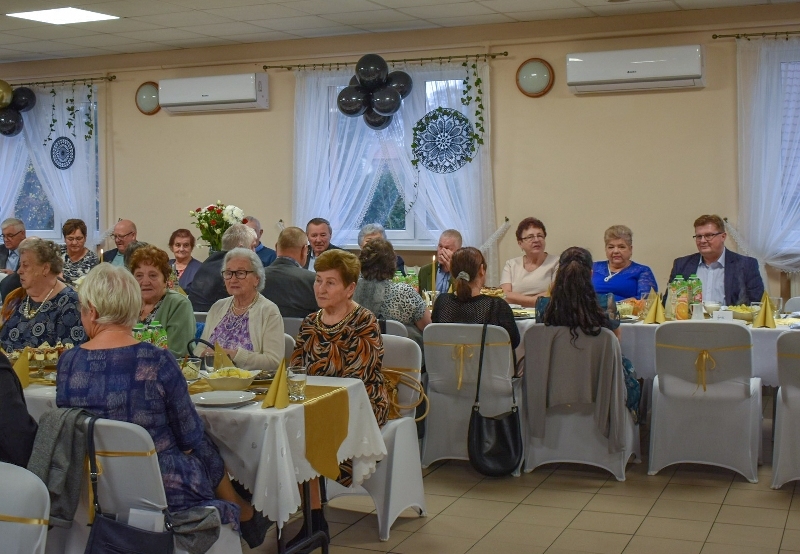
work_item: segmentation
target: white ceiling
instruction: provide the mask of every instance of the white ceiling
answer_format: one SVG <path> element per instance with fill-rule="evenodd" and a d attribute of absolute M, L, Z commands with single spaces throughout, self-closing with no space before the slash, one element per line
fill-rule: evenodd
<path fill-rule="evenodd" d="M 553 19 L 561 19 L 792 2 L 800 0 L 633 0 L 611 3 L 606 0 L 77 0 L 67 1 L 45 0 L 0 0 L 0 59 L 0 63 L 145 52 L 304 38 Z M 52 25 L 9 17 L 3 14 L 61 7 L 77 7 L 120 17 L 121 19 L 68 25 Z"/>

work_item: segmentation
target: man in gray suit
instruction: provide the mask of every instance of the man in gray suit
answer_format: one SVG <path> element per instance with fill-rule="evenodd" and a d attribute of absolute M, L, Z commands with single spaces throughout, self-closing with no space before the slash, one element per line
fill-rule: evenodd
<path fill-rule="evenodd" d="M 313 288 L 315 280 L 315 273 L 304 268 L 308 254 L 308 239 L 306 233 L 302 229 L 295 227 L 289 227 L 280 232 L 276 246 L 277 258 L 265 270 L 265 285 L 262 294 L 277 305 L 282 317 L 305 317 L 309 314 L 319 309 L 316 300 Z"/>

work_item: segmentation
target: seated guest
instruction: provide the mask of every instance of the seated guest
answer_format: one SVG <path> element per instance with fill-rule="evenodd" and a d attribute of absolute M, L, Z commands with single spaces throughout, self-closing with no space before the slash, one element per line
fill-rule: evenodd
<path fill-rule="evenodd" d="M 431 315 L 420 295 L 407 283 L 396 283 L 392 281 L 395 271 L 396 256 L 391 244 L 383 239 L 377 238 L 367 242 L 363 247 L 359 256 L 361 267 L 361 275 L 354 294 L 353 300 L 378 316 L 399 321 L 404 324 L 416 326 L 421 332 L 431 321 Z"/>
<path fill-rule="evenodd" d="M 304 318 L 309 314 L 319 309 L 313 290 L 315 276 L 313 272 L 303 268 L 308 254 L 308 240 L 304 231 L 297 227 L 287 227 L 279 234 L 277 244 L 277 258 L 265 270 L 265 284 L 262 294 L 277 305 L 282 317 L 295 317 Z"/>
<path fill-rule="evenodd" d="M 516 348 L 520 342 L 520 335 L 511 309 L 504 299 L 482 295 L 481 288 L 485 285 L 486 275 L 486 263 L 481 251 L 473 247 L 465 247 L 457 250 L 450 260 L 450 270 L 456 276 L 454 293 L 443 294 L 438 297 L 433 308 L 432 319 L 433 323 L 445 323 L 490 324 L 500 326 L 507 330 L 511 341 L 512 348 Z"/>
<path fill-rule="evenodd" d="M 382 372 L 383 345 L 377 320 L 370 311 L 354 302 L 352 298 L 358 279 L 360 268 L 358 259 L 352 254 L 343 250 L 333 250 L 321 254 L 315 263 L 316 277 L 314 289 L 320 310 L 309 315 L 302 323 L 290 364 L 307 366 L 308 375 L 317 375 L 356 378 L 364 382 L 378 426 L 383 426 L 387 420 L 389 407 L 388 395 Z M 312 530 L 328 532 L 328 526 L 321 508 L 318 483 L 311 487 Z M 340 477 L 336 481 L 348 487 L 352 482 L 352 459 L 340 464 Z M 306 536 L 305 527 L 287 546 L 294 545 Z"/>
<path fill-rule="evenodd" d="M 529 217 L 522 220 L 518 226 L 516 232 L 517 243 L 524 253 L 521 257 L 508 260 L 505 264 L 501 279 L 501 287 L 505 292 L 506 300 L 510 303 L 514 303 L 528 307 L 533 307 L 540 296 L 546 296 L 552 281 L 557 263 L 559 257 L 546 253 L 546 230 L 544 224 L 539 220 L 533 217 Z"/>
<path fill-rule="evenodd" d="M 196 243 L 193 234 L 187 229 L 178 229 L 171 234 L 169 241 L 169 246 L 175 257 L 168 262 L 173 267 L 178 278 L 178 284 L 183 290 L 187 290 L 193 279 L 196 273 L 202 265 L 200 261 L 192 257 L 192 253 Z"/>
<path fill-rule="evenodd" d="M 228 296 L 225 282 L 222 277 L 222 265 L 226 253 L 234 248 L 244 248 L 251 249 L 256 241 L 255 231 L 243 224 L 233 224 L 223 235 L 221 241 L 222 251 L 210 253 L 208 257 L 197 271 L 191 285 L 186 291 L 195 312 L 207 312 L 215 302 Z"/>
<path fill-rule="evenodd" d="M 268 267 L 276 258 L 276 251 L 267 247 L 261 243 L 261 238 L 263 234 L 263 230 L 259 221 L 259 220 L 252 216 L 246 216 L 242 222 L 255 231 L 258 242 L 254 250 L 255 252 L 261 260 L 264 267 Z"/>
<path fill-rule="evenodd" d="M 702 283 L 703 301 L 717 302 L 724 305 L 737 305 L 760 301 L 763 295 L 764 287 L 757 260 L 751 257 L 741 255 L 726 249 L 724 245 L 726 237 L 724 221 L 717 215 L 702 215 L 694 222 L 695 240 L 698 253 L 675 259 L 668 282 L 673 281 L 677 274 L 686 278 L 695 273 Z"/>
<path fill-rule="evenodd" d="M 148 243 L 140 241 L 132 241 L 127 247 L 124 255 L 123 256 L 123 267 L 127 268 L 130 272 L 131 265 L 130 264 L 132 258 L 135 251 L 142 247 L 150 245 Z"/>
<path fill-rule="evenodd" d="M 257 255 L 251 249 L 235 248 L 226 253 L 223 263 L 222 275 L 229 297 L 217 301 L 209 310 L 201 338 L 224 349 L 236 366 L 248 370 L 274 370 L 284 358 L 285 352 L 283 321 L 277 306 L 259 293 L 264 288 L 264 267 Z M 201 344 L 195 348 L 195 355 L 214 353 L 211 349 Z"/>
<path fill-rule="evenodd" d="M 178 358 L 188 355 L 187 344 L 195 337 L 196 323 L 191 303 L 185 295 L 167 288 L 167 281 L 172 274 L 167 253 L 151 244 L 136 249 L 130 260 L 130 270 L 140 287 L 142 299 L 142 306 L 137 323 L 149 325 L 158 320 L 166 332 L 169 350 Z"/>
<path fill-rule="evenodd" d="M 123 257 L 128 246 L 137 240 L 137 231 L 136 226 L 132 221 L 121 219 L 114 227 L 113 232 L 111 236 L 114 240 L 116 248 L 108 251 L 103 254 L 103 262 L 107 262 L 117 266 L 124 266 L 124 259 Z"/>
<path fill-rule="evenodd" d="M 8 352 L 22 349 L 28 346 L 37 347 L 46 342 L 52 347 L 58 343 L 78 345 L 86 340 L 78 308 L 78 294 L 57 278 L 63 267 L 60 249 L 51 241 L 33 237 L 23 240 L 18 249 L 20 258 L 18 271 L 21 286 L 6 297 L 2 310 L 2 328 L 0 332 L 0 345 Z"/>
<path fill-rule="evenodd" d="M 372 239 L 380 238 L 386 241 L 388 241 L 385 229 L 382 224 L 376 223 L 371 224 L 367 224 L 360 229 L 358 236 L 358 244 L 360 249 L 363 249 L 365 244 Z M 405 277 L 405 262 L 401 256 L 397 255 L 396 258 L 396 267 L 395 271 L 400 271 Z"/>
<path fill-rule="evenodd" d="M 64 265 L 63 266 L 63 278 L 70 285 L 75 285 L 76 281 L 88 273 L 92 268 L 100 263 L 98 256 L 87 248 L 85 246 L 87 231 L 86 224 L 80 219 L 68 219 L 64 224 L 62 228 L 62 233 L 66 244 L 62 251 Z"/>
<path fill-rule="evenodd" d="M 141 303 L 140 287 L 128 271 L 102 263 L 89 273 L 80 287 L 81 316 L 91 340 L 59 357 L 56 398 L 57 406 L 82 408 L 104 418 L 135 423 L 146 429 L 155 444 L 169 511 L 174 512 L 202 506 L 216 506 L 223 524 L 241 525 L 241 534 L 251 547 L 262 544 L 269 522 L 234 491 L 218 449 L 208 436 L 189 396 L 186 382 L 174 356 L 151 344 L 139 342 L 132 337 L 132 327 L 139 315 Z"/>
<path fill-rule="evenodd" d="M 0 224 L 2 230 L 3 244 L 0 248 L 0 274 L 5 274 L 5 278 L 0 281 L 0 301 L 1 303 L 10 292 L 20 287 L 20 282 L 18 274 L 16 272 L 19 262 L 19 255 L 17 251 L 19 245 L 26 237 L 26 230 L 23 222 L 16 218 L 8 218 Z"/>
<path fill-rule="evenodd" d="M 447 229 L 441 235 L 437 247 L 436 262 L 421 267 L 418 276 L 420 293 L 431 290 L 433 283 L 434 275 L 436 284 L 435 289 L 440 293 L 445 293 L 455 289 L 454 276 L 450 269 L 450 261 L 454 252 L 461 248 L 462 244 L 462 237 L 459 231 L 452 229 Z"/>
<path fill-rule="evenodd" d="M 632 232 L 626 225 L 615 225 L 605 230 L 604 239 L 607 262 L 594 262 L 592 280 L 595 290 L 598 294 L 613 293 L 616 301 L 620 301 L 628 298 L 641 298 L 642 294 L 647 294 L 652 289 L 658 291 L 657 281 L 649 267 L 632 261 Z"/>
<path fill-rule="evenodd" d="M 9 463 L 23 467 L 27 466 L 37 429 L 37 423 L 29 414 L 26 405 L 21 384 L 8 359 L 4 354 L 0 351 L 0 462 Z"/>
<path fill-rule="evenodd" d="M 315 263 L 316 258 L 324 252 L 328 250 L 339 249 L 339 247 L 331 244 L 332 232 L 332 228 L 329 221 L 323 218 L 313 218 L 307 223 L 306 231 L 311 249 L 306 263 L 305 268 L 314 271 Z"/>

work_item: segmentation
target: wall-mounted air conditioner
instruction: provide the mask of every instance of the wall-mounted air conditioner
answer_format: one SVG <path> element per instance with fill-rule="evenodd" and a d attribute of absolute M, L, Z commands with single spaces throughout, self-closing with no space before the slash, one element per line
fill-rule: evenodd
<path fill-rule="evenodd" d="M 220 111 L 269 109 L 268 78 L 266 73 L 243 74 L 175 79 L 164 79 L 159 82 L 159 103 L 162 108 L 173 113 Z"/>
<path fill-rule="evenodd" d="M 576 94 L 598 92 L 685 88 L 698 88 L 705 87 L 703 51 L 700 45 L 681 46 L 567 54 L 567 84 L 570 90 Z"/>

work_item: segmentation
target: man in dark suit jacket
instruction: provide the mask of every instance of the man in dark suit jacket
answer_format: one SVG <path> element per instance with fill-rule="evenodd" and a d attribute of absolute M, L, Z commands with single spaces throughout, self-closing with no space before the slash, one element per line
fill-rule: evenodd
<path fill-rule="evenodd" d="M 325 251 L 335 249 L 340 249 L 339 247 L 331 244 L 332 232 L 332 228 L 329 222 L 323 218 L 313 218 L 307 223 L 306 232 L 311 247 L 305 263 L 303 267 L 313 271 L 315 259 Z"/>
<path fill-rule="evenodd" d="M 137 229 L 135 224 L 129 220 L 121 219 L 114 227 L 112 235 L 117 248 L 109 250 L 103 253 L 102 260 L 104 262 L 111 263 L 118 266 L 124 266 L 124 254 L 128 246 L 137 240 Z"/>
<path fill-rule="evenodd" d="M 681 275 L 687 280 L 691 274 L 696 274 L 702 282 L 704 301 L 712 301 L 727 305 L 749 304 L 760 301 L 764 292 L 764 286 L 756 259 L 727 250 L 724 245 L 726 234 L 723 220 L 718 215 L 703 215 L 694 222 L 695 236 L 698 253 L 675 259 L 669 279 L 671 283 L 676 275 Z"/>
<path fill-rule="evenodd" d="M 19 263 L 19 257 L 17 253 L 17 249 L 19 245 L 26 237 L 26 230 L 23 222 L 16 218 L 9 218 L 0 223 L 0 228 L 2 231 L 3 244 L 0 248 L 0 272 L 7 274 L 12 274 L 17 270 Z"/>
<path fill-rule="evenodd" d="M 253 229 L 256 233 L 258 242 L 254 251 L 262 262 L 264 267 L 268 267 L 276 258 L 276 251 L 267 247 L 260 242 L 263 234 L 263 229 L 258 219 L 252 216 L 246 216 L 243 220 L 247 226 Z"/>
<path fill-rule="evenodd" d="M 315 273 L 303 268 L 308 254 L 308 239 L 303 230 L 297 227 L 286 227 L 279 235 L 277 245 L 277 258 L 269 267 L 265 268 L 265 285 L 262 294 L 277 305 L 282 317 L 298 317 L 303 318 L 319 309 L 316 300 L 313 288 L 315 280 Z"/>

